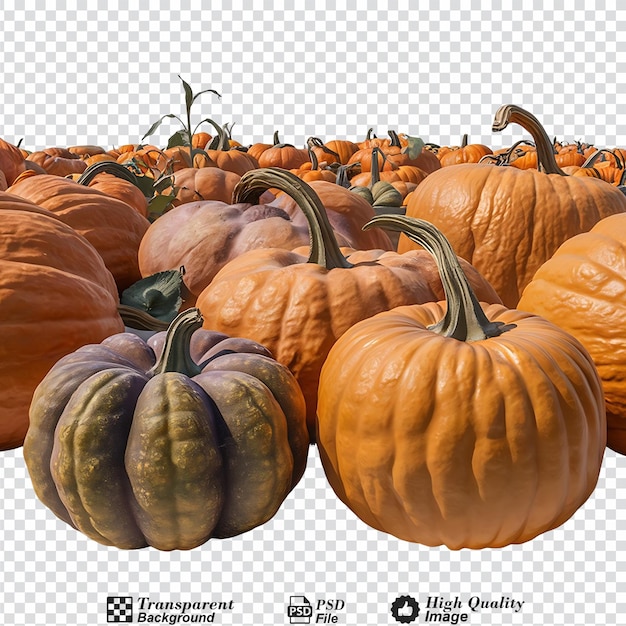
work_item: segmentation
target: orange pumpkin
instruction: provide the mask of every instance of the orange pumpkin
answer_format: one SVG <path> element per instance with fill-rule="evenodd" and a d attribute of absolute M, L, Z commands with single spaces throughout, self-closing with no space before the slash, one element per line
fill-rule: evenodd
<path fill-rule="evenodd" d="M 0 171 L 4 176 L 6 186 L 12 184 L 16 177 L 25 170 L 25 160 L 24 156 L 18 147 L 11 144 L 0 138 Z"/>
<path fill-rule="evenodd" d="M 563 243 L 549 260 L 540 267 L 522 294 L 518 307 L 547 318 L 579 339 L 591 355 L 601 377 L 606 401 L 608 428 L 608 446 L 622 454 L 626 454 L 626 338 L 623 331 L 626 324 L 626 215 L 620 214 L 601 219 L 589 232 L 580 234 Z"/>
<path fill-rule="evenodd" d="M 76 154 L 72 153 L 69 149 L 60 147 L 54 147 L 30 153 L 27 160 L 40 166 L 49 174 L 63 177 L 75 173 L 81 173 L 87 168 L 87 164 Z"/>
<path fill-rule="evenodd" d="M 413 192 L 406 208 L 406 215 L 426 220 L 438 227 L 450 241 L 457 254 L 472 263 L 491 283 L 507 306 L 515 307 L 523 289 L 543 262 L 549 259 L 563 241 L 581 232 L 589 230 L 601 219 L 612 214 L 626 212 L 626 196 L 616 188 L 598 180 L 565 175 L 555 163 L 553 150 L 549 138 L 535 117 L 518 107 L 508 105 L 499 109 L 494 120 L 494 130 L 503 130 L 511 121 L 520 124 L 533 134 L 543 171 L 485 164 L 463 164 L 446 167 L 429 175 Z M 401 234 L 398 246 L 400 252 L 416 248 L 415 244 Z"/>
<path fill-rule="evenodd" d="M 420 220 L 413 228 L 405 217 L 374 218 L 373 224 L 397 225 L 438 259 L 447 301 L 399 307 L 354 324 L 333 345 L 322 369 L 319 385 L 317 444 L 327 478 L 340 499 L 368 525 L 405 540 L 432 546 L 445 545 L 452 549 L 498 547 L 525 542 L 564 523 L 588 498 L 597 483 L 606 441 L 606 425 L 601 383 L 590 356 L 575 338 L 543 318 L 499 305 L 479 304 L 449 244 L 433 226 Z"/>
<path fill-rule="evenodd" d="M 47 174 L 34 174 L 17 180 L 7 191 L 27 199 L 41 207 L 49 210 L 87 239 L 101 255 L 106 266 L 113 275 L 120 292 L 141 278 L 137 257 L 140 241 L 151 223 L 127 203 L 66 178 Z"/>
<path fill-rule="evenodd" d="M 461 145 L 449 147 L 445 150 L 440 150 L 437 155 L 442 167 L 463 163 L 477 163 L 485 156 L 493 153 L 492 149 L 483 144 L 468 143 L 468 135 L 464 134 Z"/>
<path fill-rule="evenodd" d="M 0 325 L 0 383 L 3 393 L 0 409 L 0 449 L 4 450 L 21 446 L 28 426 L 28 411 L 33 392 L 46 373 L 58 359 L 84 344 L 98 342 L 112 334 L 123 331 L 124 325 L 117 311 L 118 298 L 115 282 L 98 253 L 85 239 L 51 213 L 20 197 L 0 191 L 0 306 L 2 310 Z"/>

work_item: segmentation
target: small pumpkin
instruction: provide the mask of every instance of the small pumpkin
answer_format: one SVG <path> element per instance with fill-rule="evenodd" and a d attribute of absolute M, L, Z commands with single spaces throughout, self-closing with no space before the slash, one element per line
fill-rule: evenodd
<path fill-rule="evenodd" d="M 4 176 L 5 188 L 13 183 L 16 177 L 25 170 L 25 158 L 18 147 L 0 138 L 0 171 Z"/>
<path fill-rule="evenodd" d="M 309 446 L 302 394 L 289 371 L 275 361 L 263 347 L 247 340 L 232 340 L 218 333 L 201 330 L 202 317 L 192 308 L 174 319 L 164 339 L 157 334 L 147 343 L 132 333 L 116 334 L 100 344 L 85 346 L 57 362 L 35 391 L 30 410 L 31 422 L 24 445 L 24 457 L 37 497 L 61 519 L 99 543 L 129 550 L 150 546 L 163 550 L 183 550 L 195 548 L 213 537 L 225 538 L 241 534 L 270 520 L 303 473 Z"/>
<path fill-rule="evenodd" d="M 478 163 L 484 156 L 494 154 L 491 148 L 483 144 L 469 143 L 468 134 L 464 134 L 460 146 L 452 146 L 440 149 L 437 155 L 442 167 L 463 163 Z"/>
<path fill-rule="evenodd" d="M 33 152 L 28 157 L 28 161 L 40 166 L 49 174 L 62 177 L 76 173 L 81 173 L 87 168 L 87 164 L 76 154 L 66 148 L 60 147 L 53 147 Z"/>
<path fill-rule="evenodd" d="M 371 224 L 400 228 L 437 258 L 445 291 L 445 301 L 398 307 L 356 323 L 335 342 L 322 368 L 319 385 L 317 445 L 327 478 L 339 498 L 368 525 L 407 541 L 433 546 L 445 545 L 451 549 L 499 547 L 525 542 L 566 522 L 587 499 L 597 483 L 606 441 L 606 423 L 600 378 L 589 354 L 574 337 L 543 318 L 499 305 L 480 304 L 466 279 L 447 240 L 429 223 L 398 216 L 375 217 Z"/>

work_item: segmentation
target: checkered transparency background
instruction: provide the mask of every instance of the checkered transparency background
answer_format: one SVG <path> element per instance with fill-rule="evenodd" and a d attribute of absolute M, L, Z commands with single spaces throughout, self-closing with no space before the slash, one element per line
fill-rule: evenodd
<path fill-rule="evenodd" d="M 196 122 L 206 117 L 234 125 L 233 136 L 244 144 L 268 140 L 276 129 L 284 141 L 303 146 L 308 136 L 362 138 L 370 127 L 382 136 L 391 128 L 441 144 L 457 144 L 464 132 L 474 141 L 500 147 L 526 136 L 518 126 L 493 136 L 491 121 L 499 105 L 512 102 L 535 112 L 551 136 L 611 147 L 626 145 L 626 87 L 620 69 L 626 56 L 626 10 L 615 2 L 480 2 L 476 0 L 401 2 L 302 0 L 296 3 L 254 1 L 176 3 L 138 2 L 57 2 L 4 0 L 0 22 L 2 86 L 0 136 L 27 149 L 94 143 L 107 147 L 137 142 L 156 119 L 167 113 L 185 114 L 179 74 L 196 89 L 216 88 L 223 98 L 204 93 L 193 114 Z M 327 483 L 314 447 L 305 477 L 270 523 L 236 539 L 212 541 L 192 551 L 165 553 L 150 549 L 130 552 L 99 546 L 60 522 L 36 500 L 19 450 L 2 453 L 3 501 L 0 507 L 2 588 L 1 622 L 5 624 L 106 624 L 106 596 L 142 596 L 161 601 L 234 600 L 235 611 L 216 615 L 216 624 L 287 624 L 286 606 L 291 595 L 305 595 L 312 600 L 340 597 L 346 601 L 340 624 L 393 624 L 389 606 L 398 595 L 408 594 L 423 602 L 430 595 L 524 600 L 521 613 L 493 610 L 470 615 L 471 624 L 626 624 L 626 458 L 607 451 L 596 493 L 565 525 L 528 543 L 498 550 L 459 551 L 408 544 L 368 528 L 338 501 Z M 167 121 L 151 141 L 161 145 L 178 126 Z"/>

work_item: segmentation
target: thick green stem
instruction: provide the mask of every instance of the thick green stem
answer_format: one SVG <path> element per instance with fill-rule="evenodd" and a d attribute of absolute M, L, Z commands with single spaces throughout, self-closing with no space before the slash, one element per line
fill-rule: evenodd
<path fill-rule="evenodd" d="M 404 233 L 410 239 L 428 251 L 434 257 L 438 267 L 447 303 L 447 310 L 443 319 L 428 329 L 443 336 L 463 341 L 479 341 L 500 335 L 514 327 L 500 322 L 491 322 L 484 313 L 463 271 L 456 255 L 447 239 L 435 226 L 424 220 L 398 215 L 380 215 L 370 220 L 363 228 L 365 230 L 375 226 Z"/>
<path fill-rule="evenodd" d="M 271 188 L 275 188 L 284 192 L 294 199 L 305 215 L 309 227 L 310 243 L 310 254 L 307 262 L 319 264 L 329 270 L 334 268 L 345 267 L 351 267 L 351 265 L 341 252 L 325 209 L 318 196 L 310 185 L 289 171 L 276 167 L 254 169 L 244 174 L 234 189 L 233 198 L 233 204 L 245 202 L 257 203 L 262 193 Z"/>
<path fill-rule="evenodd" d="M 203 319 L 199 309 L 191 308 L 179 314 L 171 323 L 168 328 L 162 353 L 159 359 L 148 374 L 152 376 L 168 372 L 179 372 L 190 377 L 199 374 L 201 369 L 193 360 L 190 353 L 190 344 L 193 333 L 202 327 Z"/>
<path fill-rule="evenodd" d="M 543 127 L 534 115 L 518 106 L 514 105 L 504 105 L 498 109 L 495 115 L 492 128 L 495 133 L 504 130 L 511 123 L 515 123 L 520 125 L 532 135 L 537 150 L 538 170 L 548 174 L 567 175 L 557 164 L 554 152 L 554 147 L 550 140 L 548 135 Z"/>

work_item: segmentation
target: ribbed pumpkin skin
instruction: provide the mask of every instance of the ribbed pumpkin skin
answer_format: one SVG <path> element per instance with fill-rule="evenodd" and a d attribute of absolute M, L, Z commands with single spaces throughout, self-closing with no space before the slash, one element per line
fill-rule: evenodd
<path fill-rule="evenodd" d="M 318 409 L 318 447 L 327 476 L 337 495 L 367 524 L 405 540 L 432 546 L 445 545 L 452 549 L 497 547 L 524 542 L 565 522 L 590 495 L 596 484 L 604 451 L 606 427 L 600 381 L 589 357 L 576 340 L 543 319 L 496 305 L 482 305 L 489 319 L 518 325 L 500 336 L 470 343 L 439 336 L 425 327 L 439 321 L 446 311 L 446 303 L 430 303 L 421 306 L 401 307 L 358 323 L 340 338 L 331 351 L 321 373 Z"/>
<path fill-rule="evenodd" d="M 429 175 L 415 190 L 407 204 L 406 215 L 429 221 L 443 232 L 458 255 L 467 260 L 485 276 L 497 291 L 505 305 L 515 308 L 523 290 L 538 269 L 566 239 L 589 230 L 602 218 L 626 211 L 626 196 L 617 189 L 599 180 L 549 174 L 483 164 L 460 164 L 446 167 Z M 398 245 L 399 253 L 418 247 L 401 234 Z"/>
<path fill-rule="evenodd" d="M 107 267 L 114 277 L 120 292 L 141 278 L 137 258 L 137 252 L 142 238 L 150 225 L 149 221 L 128 204 L 97 190 L 55 175 L 42 174 L 27 177 L 18 181 L 7 190 L 51 211 L 88 240 L 101 255 Z"/>
<path fill-rule="evenodd" d="M 74 231 L 50 213 L 21 198 L 0 193 L 0 308 L 2 312 L 0 326 L 0 384 L 3 390 L 0 405 L 0 450 L 21 446 L 28 426 L 28 410 L 33 392 L 48 370 L 58 359 L 84 344 L 100 341 L 109 335 L 123 331 L 124 325 L 117 312 L 118 296 L 114 281 L 96 250 Z"/>
<path fill-rule="evenodd" d="M 304 471 L 309 444 L 304 417 L 304 399 L 292 376 L 262 346 L 202 330 L 194 334 L 191 355 L 196 363 L 215 357 L 200 373 L 192 376 L 176 371 L 149 373 L 156 360 L 155 350 L 133 334 L 120 333 L 97 345 L 85 346 L 57 362 L 36 390 L 31 407 L 31 423 L 24 445 L 24 456 L 37 496 L 59 517 L 99 543 L 125 549 L 153 546 L 161 550 L 192 549 L 212 538 L 238 535 L 270 519 Z M 222 350 L 235 351 L 220 357 Z"/>
<path fill-rule="evenodd" d="M 229 203 L 214 201 L 187 202 L 167 212 L 150 225 L 139 246 L 138 261 L 143 277 L 174 268 L 185 267 L 185 285 L 196 298 L 226 263 L 244 253 L 257 248 L 282 248 L 288 250 L 308 244 L 310 236 L 306 220 L 297 203 L 285 193 L 269 204 Z M 393 247 L 388 237 L 381 229 L 362 232 L 361 227 L 376 214 L 367 202 L 357 197 L 346 189 L 325 181 L 315 181 L 310 183 L 327 207 L 328 216 L 340 245 L 355 247 L 378 247 L 389 250 Z"/>
<path fill-rule="evenodd" d="M 290 251 L 274 249 L 260 249 L 245 253 L 226 264 L 199 296 L 196 304 L 204 314 L 205 326 L 234 336 L 248 337 L 268 347 L 277 360 L 293 372 L 301 387 L 307 402 L 307 418 L 311 435 L 315 433 L 315 412 L 319 374 L 325 358 L 336 339 L 355 323 L 367 317 L 396 306 L 439 299 L 443 294 L 436 265 L 426 251 L 411 251 L 405 255 L 381 250 L 342 250 L 353 267 L 328 269 L 315 263 L 307 263 L 307 248 Z M 485 300 L 499 302 L 498 296 L 486 280 L 464 262 L 464 267 L 477 294 Z"/>
<path fill-rule="evenodd" d="M 575 336 L 585 347 L 591 355 L 602 380 L 606 403 L 608 430 L 608 447 L 626 455 L 626 327 L 626 215 L 615 215 L 598 222 L 590 232 L 581 234 L 565 242 L 548 261 L 541 266 L 523 293 L 518 307 L 545 317 Z"/>

